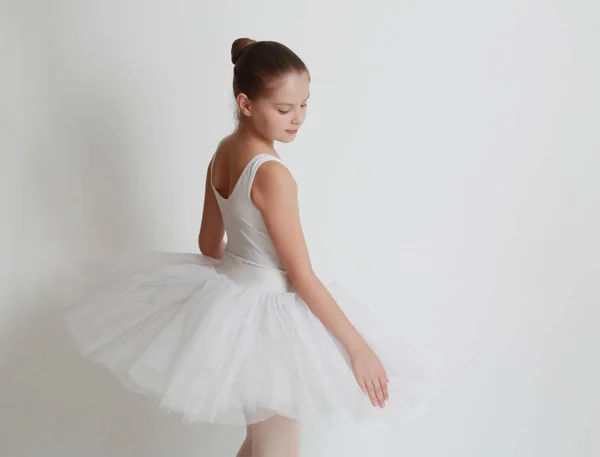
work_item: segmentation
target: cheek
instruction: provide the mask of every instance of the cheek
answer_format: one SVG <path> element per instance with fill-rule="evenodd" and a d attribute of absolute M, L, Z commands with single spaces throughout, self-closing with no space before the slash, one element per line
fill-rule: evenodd
<path fill-rule="evenodd" d="M 274 126 L 276 126 L 276 117 L 267 113 L 261 113 L 260 116 L 256 116 L 255 121 L 256 126 L 261 130 L 265 132 L 269 132 L 272 131 Z"/>
<path fill-rule="evenodd" d="M 269 116 L 267 120 L 268 125 L 270 130 L 280 130 L 289 124 L 289 119 L 286 118 L 286 115 L 282 115 L 276 111 L 275 113 Z"/>
<path fill-rule="evenodd" d="M 276 139 L 281 140 L 283 134 L 286 127 L 285 126 L 289 124 L 286 121 L 285 116 L 277 112 L 273 113 L 261 113 L 261 115 L 256 117 L 255 121 L 255 125 L 263 134 L 272 139 Z"/>

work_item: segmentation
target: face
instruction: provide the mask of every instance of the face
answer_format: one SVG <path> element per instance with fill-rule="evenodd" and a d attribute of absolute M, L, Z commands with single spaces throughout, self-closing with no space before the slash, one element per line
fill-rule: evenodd
<path fill-rule="evenodd" d="M 298 130 L 305 119 L 310 86 L 309 76 L 305 73 L 291 73 L 280 81 L 267 97 L 251 101 L 243 94 L 238 95 L 238 104 L 244 116 L 249 117 L 253 127 L 261 136 L 270 140 L 288 143 L 294 140 Z"/>

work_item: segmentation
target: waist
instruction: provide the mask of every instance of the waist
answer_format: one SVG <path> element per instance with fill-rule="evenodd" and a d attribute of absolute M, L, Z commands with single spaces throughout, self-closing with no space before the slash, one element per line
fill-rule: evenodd
<path fill-rule="evenodd" d="M 225 248 L 222 258 L 216 268 L 219 273 L 227 275 L 233 281 L 243 286 L 250 287 L 257 287 L 266 290 L 277 292 L 289 292 L 293 290 L 292 284 L 285 270 L 276 267 L 260 265 L 237 255 Z"/>

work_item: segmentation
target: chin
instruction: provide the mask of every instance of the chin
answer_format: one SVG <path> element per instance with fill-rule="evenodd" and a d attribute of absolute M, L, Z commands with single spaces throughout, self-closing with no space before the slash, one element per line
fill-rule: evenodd
<path fill-rule="evenodd" d="M 296 137 L 296 135 L 290 135 L 286 133 L 285 135 L 277 137 L 276 140 L 277 141 L 281 143 L 290 143 L 294 141 Z"/>
<path fill-rule="evenodd" d="M 290 143 L 294 141 L 296 139 L 293 137 L 289 138 L 289 137 L 287 138 L 281 138 L 276 141 L 279 141 L 281 143 Z"/>

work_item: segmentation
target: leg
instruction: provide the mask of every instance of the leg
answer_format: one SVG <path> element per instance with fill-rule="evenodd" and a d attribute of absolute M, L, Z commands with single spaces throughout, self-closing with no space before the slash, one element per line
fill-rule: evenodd
<path fill-rule="evenodd" d="M 300 435 L 301 427 L 299 421 L 281 416 L 274 416 L 266 420 L 250 425 L 252 436 L 252 457 L 300 457 Z"/>
<path fill-rule="evenodd" d="M 252 457 L 252 435 L 250 426 L 247 426 L 247 435 L 241 447 L 236 456 L 237 457 Z"/>

